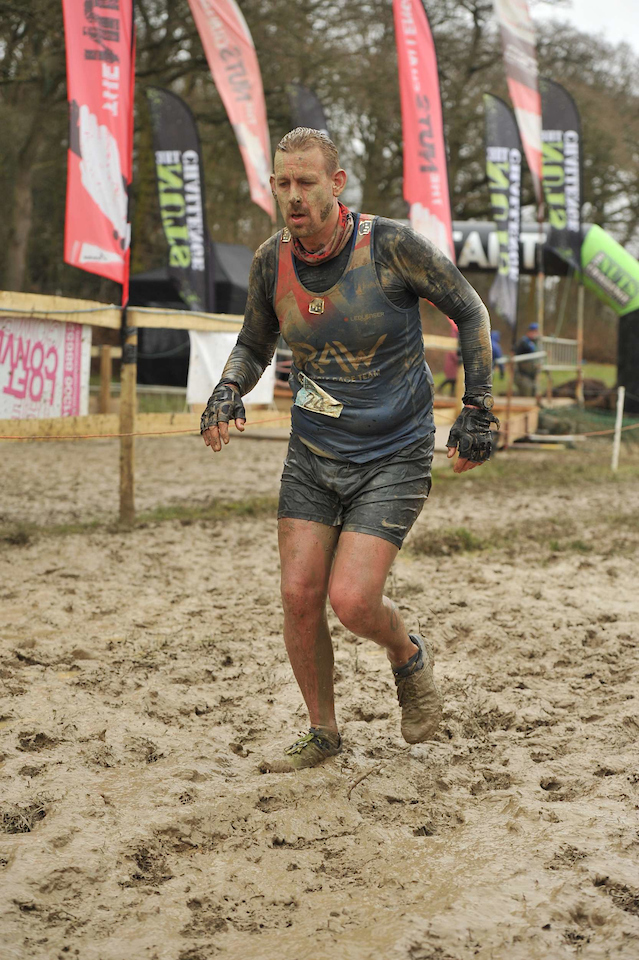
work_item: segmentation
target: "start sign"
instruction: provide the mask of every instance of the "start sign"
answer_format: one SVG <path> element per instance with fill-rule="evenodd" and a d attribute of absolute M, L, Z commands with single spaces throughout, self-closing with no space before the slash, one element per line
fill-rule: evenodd
<path fill-rule="evenodd" d="M 88 411 L 91 334 L 91 327 L 76 324 L 9 317 L 0 317 L 0 419 L 54 418 L 64 416 L 85 415 Z"/>

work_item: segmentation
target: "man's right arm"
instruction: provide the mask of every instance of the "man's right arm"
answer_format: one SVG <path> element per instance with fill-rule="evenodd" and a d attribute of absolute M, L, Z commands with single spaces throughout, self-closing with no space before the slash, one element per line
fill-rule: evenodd
<path fill-rule="evenodd" d="M 247 301 L 243 325 L 235 345 L 224 368 L 220 383 L 237 385 L 242 396 L 254 388 L 273 357 L 279 335 L 279 324 L 273 306 L 275 259 L 275 246 L 272 239 L 261 246 L 253 259 L 250 274 Z"/>
<path fill-rule="evenodd" d="M 272 238 L 258 249 L 252 262 L 244 321 L 238 340 L 228 359 L 219 382 L 212 393 L 201 419 L 201 432 L 206 444 L 216 451 L 221 450 L 221 441 L 228 444 L 228 424 L 233 418 L 238 429 L 243 430 L 245 421 L 245 413 L 241 398 L 255 386 L 272 358 L 279 334 L 279 325 L 272 305 L 275 275 L 275 240 Z"/>

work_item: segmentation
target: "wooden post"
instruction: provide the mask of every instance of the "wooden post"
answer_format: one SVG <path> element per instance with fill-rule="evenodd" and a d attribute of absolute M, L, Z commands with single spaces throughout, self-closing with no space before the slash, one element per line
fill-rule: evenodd
<path fill-rule="evenodd" d="M 577 377 L 576 398 L 577 402 L 580 406 L 584 406 L 583 375 L 583 350 L 584 328 L 584 311 L 585 289 L 581 282 L 578 287 L 577 316 Z"/>
<path fill-rule="evenodd" d="M 100 383 L 99 406 L 98 412 L 101 414 L 108 414 L 110 410 L 111 380 L 112 376 L 112 364 L 111 347 L 103 344 L 100 348 Z"/>
<path fill-rule="evenodd" d="M 503 449 L 508 449 L 510 444 L 511 432 L 510 424 L 512 415 L 512 402 L 514 387 L 515 363 L 514 359 L 515 353 L 513 347 L 508 366 L 508 380 L 507 391 L 506 414 L 506 420 L 504 432 L 504 438 Z"/>
<path fill-rule="evenodd" d="M 537 284 L 536 321 L 538 325 L 538 336 L 537 341 L 539 345 L 537 348 L 543 350 L 544 325 L 545 305 L 544 301 L 545 295 L 545 276 L 541 269 L 536 278 Z M 538 367 L 535 379 L 535 396 L 538 404 L 540 403 L 542 391 L 541 381 L 542 368 Z M 550 373 L 546 370 L 548 377 Z"/>
<path fill-rule="evenodd" d="M 120 415 L 120 433 L 122 434 L 120 446 L 120 520 L 123 524 L 132 525 L 135 519 L 134 480 L 134 439 L 132 435 L 135 431 L 137 398 L 136 394 L 138 329 L 127 325 L 126 310 L 123 310 Z"/>
<path fill-rule="evenodd" d="M 545 311 L 545 271 L 544 260 L 545 232 L 543 226 L 543 205 L 540 204 L 538 210 L 538 226 L 537 267 L 536 284 L 537 288 L 536 321 L 538 325 L 538 349 L 544 350 L 543 346 Z M 541 368 L 538 368 L 538 372 L 535 378 L 535 395 L 537 403 L 540 404 L 541 398 Z"/>
<path fill-rule="evenodd" d="M 546 397 L 548 401 L 552 400 L 553 393 L 553 389 L 552 372 L 548 370 L 546 372 Z"/>
<path fill-rule="evenodd" d="M 540 271 L 537 276 L 537 294 L 536 317 L 536 321 L 538 324 L 540 339 L 544 334 L 544 319 L 545 277 L 544 273 Z"/>

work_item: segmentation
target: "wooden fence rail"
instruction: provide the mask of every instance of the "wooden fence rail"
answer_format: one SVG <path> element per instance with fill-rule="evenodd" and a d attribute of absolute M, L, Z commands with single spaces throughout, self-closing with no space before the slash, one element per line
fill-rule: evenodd
<path fill-rule="evenodd" d="M 162 436 L 199 432 L 199 415 L 192 413 L 167 413 L 137 414 L 137 329 L 142 328 L 163 328 L 212 332 L 240 331 L 243 320 L 242 316 L 152 308 L 130 307 L 124 314 L 119 306 L 57 296 L 0 291 L 0 318 L 30 319 L 80 324 L 122 331 L 122 348 L 100 347 L 100 393 L 98 414 L 44 419 L 0 420 L 0 440 L 73 439 L 116 437 L 120 439 L 120 519 L 127 524 L 133 523 L 135 515 L 135 436 Z M 289 415 L 262 409 L 251 414 L 251 424 L 263 437 L 277 432 L 277 427 L 287 425 Z M 118 352 L 121 357 L 120 414 L 109 414 L 110 387 L 113 355 Z M 449 337 L 425 336 L 426 349 L 453 351 L 457 349 L 457 340 Z"/>

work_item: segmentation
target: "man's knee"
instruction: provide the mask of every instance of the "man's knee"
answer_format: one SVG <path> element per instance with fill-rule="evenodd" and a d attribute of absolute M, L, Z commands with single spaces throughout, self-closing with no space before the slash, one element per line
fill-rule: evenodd
<path fill-rule="evenodd" d="M 356 634 L 367 632 L 371 616 L 375 613 L 379 604 L 379 597 L 373 597 L 359 586 L 348 583 L 331 586 L 329 597 L 332 608 L 339 620 L 347 629 Z"/>
<path fill-rule="evenodd" d="M 313 579 L 293 575 L 282 578 L 281 587 L 282 600 L 285 611 L 296 616 L 314 614 L 323 607 L 326 601 L 326 591 L 323 585 Z"/>

